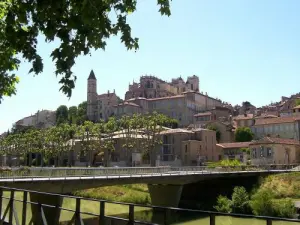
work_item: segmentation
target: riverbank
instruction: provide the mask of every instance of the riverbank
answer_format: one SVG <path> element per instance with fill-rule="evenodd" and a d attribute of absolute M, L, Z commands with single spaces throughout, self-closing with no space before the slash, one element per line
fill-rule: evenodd
<path fill-rule="evenodd" d="M 141 204 L 150 204 L 151 202 L 150 196 L 148 190 L 148 188 L 146 184 L 132 184 L 128 185 L 124 185 L 110 186 L 94 188 L 78 191 L 72 193 L 76 196 L 98 199 L 113 201 L 120 202 L 132 203 Z"/>

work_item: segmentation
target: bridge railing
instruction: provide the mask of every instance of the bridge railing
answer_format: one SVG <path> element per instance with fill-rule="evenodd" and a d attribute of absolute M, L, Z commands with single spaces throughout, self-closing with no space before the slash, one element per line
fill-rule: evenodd
<path fill-rule="evenodd" d="M 176 216 L 180 214 L 184 215 L 193 214 L 193 219 L 207 217 L 209 225 L 219 225 L 223 224 L 224 216 L 242 219 L 255 219 L 255 223 L 259 220 L 263 222 L 267 225 L 271 225 L 275 222 L 280 221 L 287 225 L 291 224 L 292 225 L 300 223 L 300 219 L 294 219 L 252 215 L 240 214 L 223 213 L 211 211 L 195 210 L 179 208 L 163 207 L 137 204 L 125 203 L 94 199 L 49 193 L 41 192 L 12 188 L 0 187 L 0 224 L 10 224 L 23 225 L 32 223 L 33 217 L 39 220 L 38 224 L 43 225 L 48 225 L 49 215 L 47 215 L 48 209 L 55 209 L 61 210 L 62 213 L 65 212 L 71 213 L 70 220 L 53 224 L 50 225 L 69 224 L 76 224 L 85 225 L 84 215 L 94 218 L 95 224 L 101 224 L 99 225 L 109 224 L 108 221 L 120 221 L 127 225 L 142 224 L 148 225 L 153 224 L 163 224 L 168 225 L 178 222 Z M 38 202 L 31 201 L 29 197 L 32 193 L 47 197 L 52 197 L 65 199 L 66 197 L 70 202 L 72 199 L 75 204 L 75 208 L 66 208 L 63 206 L 51 204 L 42 204 Z M 111 204 L 116 204 L 128 208 L 127 214 L 124 218 L 117 215 L 107 215 L 105 208 Z M 160 213 L 161 216 L 158 221 L 154 221 L 150 218 L 143 218 L 136 216 L 137 210 L 141 211 L 141 208 L 150 213 Z M 82 206 L 83 202 L 85 204 L 98 202 L 98 209 L 91 212 L 82 211 Z M 38 215 L 32 215 L 31 212 L 30 207 L 39 207 Z M 22 198 L 15 197 L 17 193 L 21 193 Z M 222 216 L 221 222 L 218 217 Z M 16 203 L 17 205 L 22 207 L 16 207 Z"/>
<path fill-rule="evenodd" d="M 300 166 L 295 164 L 291 165 L 263 165 L 255 166 L 251 165 L 235 166 L 218 166 L 214 167 L 210 166 L 198 166 L 176 167 L 171 167 L 167 166 L 163 167 L 103 167 L 99 168 L 81 167 L 60 167 L 56 168 L 52 167 L 24 167 L 4 169 L 0 169 L 0 179 L 9 178 L 39 178 L 46 177 L 50 178 L 55 177 L 88 177 L 107 176 L 105 177 L 114 176 L 146 176 L 165 175 L 188 174 L 195 174 L 226 173 L 240 172 L 263 171 L 288 171 L 293 169 L 295 171 L 300 171 Z"/>

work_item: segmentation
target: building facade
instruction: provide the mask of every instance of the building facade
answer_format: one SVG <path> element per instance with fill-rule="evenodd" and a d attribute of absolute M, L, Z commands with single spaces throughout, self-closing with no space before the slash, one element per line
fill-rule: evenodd
<path fill-rule="evenodd" d="M 20 129 L 26 127 L 46 128 L 53 126 L 55 126 L 56 122 L 56 113 L 55 111 L 47 110 L 40 110 L 42 111 L 38 111 L 33 115 L 26 117 L 22 118 L 24 119 L 19 120 L 15 123 L 16 129 Z"/>
<path fill-rule="evenodd" d="M 154 76 L 140 76 L 140 82 L 138 83 L 133 82 L 132 84 L 129 84 L 129 88 L 125 95 L 125 100 L 141 97 L 146 98 L 158 98 L 179 95 L 187 91 L 194 91 L 199 92 L 199 78 L 195 75 L 188 77 L 186 82 L 180 77 L 172 80 L 171 82 L 167 82 L 160 79 Z"/>
<path fill-rule="evenodd" d="M 160 153 L 159 157 L 163 165 L 171 165 L 172 162 L 177 162 L 184 166 L 195 166 L 207 161 L 216 161 L 220 160 L 221 156 L 216 147 L 216 135 L 215 131 L 204 129 L 194 129 L 190 130 L 177 128 L 179 129 L 171 129 L 161 132 L 162 138 L 162 144 Z"/>
<path fill-rule="evenodd" d="M 271 164 L 293 164 L 300 163 L 300 143 L 298 140 L 278 138 L 266 137 L 261 139 L 250 143 L 251 156 L 251 160 L 252 164 L 256 165 Z"/>
<path fill-rule="evenodd" d="M 219 152 L 221 152 L 224 159 L 229 160 L 238 160 L 241 162 L 246 164 L 248 160 L 248 157 L 250 160 L 250 157 L 247 152 L 246 149 L 248 149 L 251 142 L 232 142 L 230 143 L 221 143 L 217 144 L 217 148 Z"/>
<path fill-rule="evenodd" d="M 126 100 L 124 103 L 114 106 L 114 116 L 120 117 L 125 114 L 141 113 L 142 114 L 156 112 L 163 114 L 175 119 L 179 121 L 179 126 L 187 126 L 194 123 L 194 115 L 200 112 L 206 111 L 213 108 L 217 106 L 222 106 L 222 101 L 218 100 L 194 91 L 185 92 L 180 95 L 166 97 L 156 98 L 147 99 L 147 98 L 140 97 Z"/>
<path fill-rule="evenodd" d="M 260 139 L 267 136 L 272 137 L 278 137 L 282 138 L 300 140 L 299 134 L 300 122 L 300 117 L 279 117 L 275 118 L 257 119 L 256 119 L 254 124 L 251 128 L 251 129 L 255 136 L 255 139 Z"/>

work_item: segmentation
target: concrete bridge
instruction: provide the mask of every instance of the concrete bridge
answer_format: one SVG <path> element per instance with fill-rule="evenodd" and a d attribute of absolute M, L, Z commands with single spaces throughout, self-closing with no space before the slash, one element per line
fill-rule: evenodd
<path fill-rule="evenodd" d="M 77 190 L 93 188 L 104 186 L 140 183 L 147 183 L 152 204 L 158 206 L 173 207 L 177 207 L 179 203 L 184 185 L 189 185 L 196 186 L 193 184 L 201 182 L 201 186 L 208 185 L 208 183 L 224 179 L 233 178 L 236 180 L 247 180 L 271 174 L 300 171 L 300 168 L 293 165 L 274 165 L 270 166 L 251 166 L 210 168 L 208 167 L 154 167 L 106 168 L 35 168 L 14 168 L 10 170 L 0 172 L 0 186 L 32 190 L 36 191 L 58 193 L 70 193 Z M 56 198 L 53 196 L 41 195 L 32 191 L 30 195 L 31 200 L 43 204 L 62 206 L 62 198 Z M 48 213 L 49 217 L 55 216 L 59 212 L 55 209 Z M 203 193 L 208 190 L 202 190 Z M 38 210 L 33 207 L 32 210 Z"/>

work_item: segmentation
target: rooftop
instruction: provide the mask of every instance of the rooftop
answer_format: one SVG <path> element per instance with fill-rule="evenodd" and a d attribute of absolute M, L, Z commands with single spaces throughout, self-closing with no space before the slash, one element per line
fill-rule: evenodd
<path fill-rule="evenodd" d="M 265 137 L 259 140 L 255 141 L 254 140 L 251 144 L 251 145 L 262 144 L 278 144 L 295 145 L 300 145 L 300 142 L 298 140 L 290 139 L 277 138 L 269 137 Z"/>
<path fill-rule="evenodd" d="M 224 148 L 222 149 L 235 148 L 248 148 L 249 146 L 252 142 L 234 142 L 230 143 L 223 143 L 215 144 L 218 146 Z"/>
<path fill-rule="evenodd" d="M 126 106 L 127 105 L 137 107 L 141 107 L 141 106 L 132 102 L 126 102 L 128 101 L 121 103 L 117 105 L 115 105 L 115 107 L 120 106 Z"/>
<path fill-rule="evenodd" d="M 198 113 L 193 116 L 195 117 L 208 116 L 212 115 L 212 113 L 210 112 L 206 112 L 202 113 Z"/>
<path fill-rule="evenodd" d="M 300 120 L 300 117 L 277 117 L 275 118 L 266 118 L 258 119 L 255 121 L 255 125 L 253 126 L 262 125 L 275 124 L 288 123 L 292 123 L 298 120 Z"/>
<path fill-rule="evenodd" d="M 88 78 L 88 80 L 94 79 L 95 81 L 96 79 L 96 78 L 93 70 L 92 69 Z"/>
<path fill-rule="evenodd" d="M 239 115 L 234 118 L 236 120 L 246 120 L 253 119 L 254 115 L 252 114 L 242 114 L 244 115 Z"/>
<path fill-rule="evenodd" d="M 172 96 L 157 98 L 152 98 L 146 99 L 149 101 L 165 100 L 172 99 L 183 98 L 186 96 L 182 95 L 174 95 L 176 96 Z"/>
<path fill-rule="evenodd" d="M 161 132 L 161 134 L 165 135 L 166 134 L 181 133 L 193 134 L 194 132 L 189 130 L 178 128 L 174 129 L 172 129 L 166 130 Z"/>
<path fill-rule="evenodd" d="M 297 106 L 292 109 L 300 109 L 300 105 Z"/>

